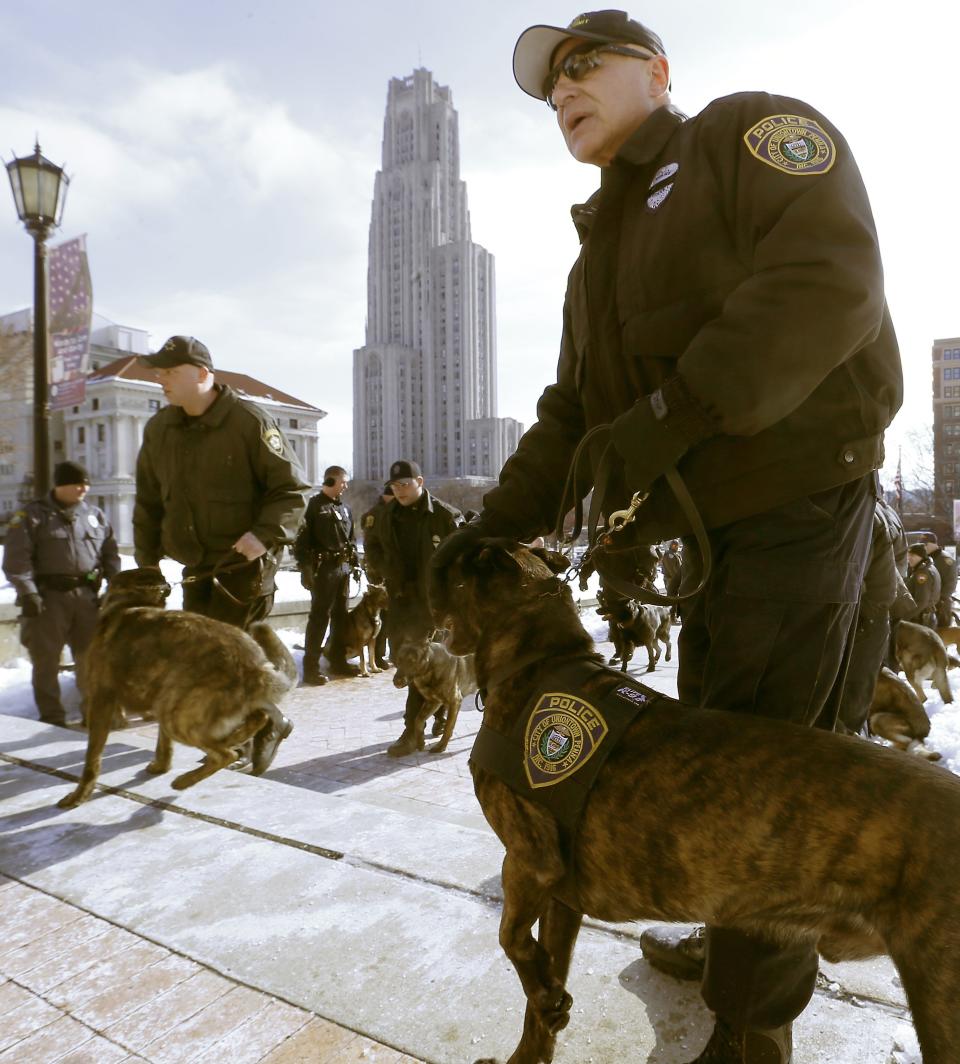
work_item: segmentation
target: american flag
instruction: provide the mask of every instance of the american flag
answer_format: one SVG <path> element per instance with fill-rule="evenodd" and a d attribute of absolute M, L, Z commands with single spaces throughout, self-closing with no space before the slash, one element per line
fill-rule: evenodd
<path fill-rule="evenodd" d="M 51 249 L 49 257 L 49 280 L 48 303 L 51 339 L 50 394 L 51 409 L 60 409 L 82 402 L 85 392 L 85 377 L 88 371 L 90 330 L 92 315 L 92 288 L 84 236 L 80 236 Z"/>
<path fill-rule="evenodd" d="M 902 467 L 902 447 L 898 452 L 898 464 L 894 480 L 895 500 L 895 506 L 897 513 L 902 516 L 903 510 L 903 490 Z"/>

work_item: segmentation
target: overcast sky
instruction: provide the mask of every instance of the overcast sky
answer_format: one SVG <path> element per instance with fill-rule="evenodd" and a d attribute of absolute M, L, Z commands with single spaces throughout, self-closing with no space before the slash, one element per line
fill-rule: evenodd
<path fill-rule="evenodd" d="M 549 110 L 516 88 L 509 64 L 516 36 L 532 23 L 567 24 L 580 10 L 555 3 L 330 2 L 323 0 L 169 0 L 164 2 L 33 0 L 0 8 L 0 142 L 5 160 L 30 152 L 37 132 L 43 152 L 73 175 L 61 237 L 87 234 L 96 310 L 117 322 L 150 330 L 153 350 L 171 333 L 192 333 L 209 345 L 217 366 L 254 375 L 330 412 L 320 426 L 321 463 L 349 463 L 351 453 L 352 351 L 364 343 L 367 234 L 388 80 L 424 66 L 451 89 L 460 118 L 462 178 L 467 182 L 473 239 L 497 257 L 499 413 L 531 424 L 538 395 L 554 375 L 565 276 L 578 248 L 567 208 L 594 191 L 599 173 L 570 159 Z M 892 452 L 909 427 L 930 423 L 930 350 L 933 339 L 960 334 L 958 66 L 960 7 L 954 0 L 917 0 L 911 5 L 872 0 L 692 0 L 632 7 L 631 14 L 661 33 L 672 62 L 674 103 L 691 115 L 715 97 L 752 88 L 799 97 L 821 110 L 844 132 L 858 159 L 876 216 L 885 261 L 888 295 L 905 363 L 906 403 L 890 435 Z M 0 314 L 32 303 L 31 245 L 7 192 L 0 194 Z"/>

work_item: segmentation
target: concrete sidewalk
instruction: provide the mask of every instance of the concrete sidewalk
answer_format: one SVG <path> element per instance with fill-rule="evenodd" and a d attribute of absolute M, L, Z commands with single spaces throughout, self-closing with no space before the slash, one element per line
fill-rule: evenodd
<path fill-rule="evenodd" d="M 297 726 L 263 779 L 224 772 L 181 794 L 169 787 L 174 774 L 197 762 L 196 751 L 177 748 L 173 773 L 158 778 L 146 775 L 155 729 L 149 724 L 113 734 L 104 756 L 103 792 L 69 813 L 55 808 L 82 764 L 86 736 L 21 717 L 0 717 L 0 871 L 8 878 L 0 887 L 0 1015 L 15 1005 L 0 1021 L 0 1062 L 82 1060 L 333 1062 L 420 1060 L 436 1064 L 466 1064 L 484 1055 L 506 1059 L 519 1038 L 524 1002 L 519 982 L 497 944 L 502 848 L 482 818 L 473 793 L 466 761 L 480 717 L 468 702 L 448 752 L 393 760 L 384 751 L 401 731 L 404 692 L 393 689 L 390 673 L 292 692 L 285 707 Z M 625 1064 L 634 1060 L 673 1064 L 695 1057 L 711 1026 L 695 987 L 658 975 L 643 961 L 637 941 L 641 926 L 587 923 L 579 941 L 569 984 L 575 1002 L 569 1028 L 561 1035 L 556 1064 Z M 796 1028 L 795 1064 L 887 1064 L 910 1022 L 894 968 L 880 962 L 823 967 L 820 989 Z M 68 1049 L 42 1049 L 42 1035 L 59 1026 L 91 1044 L 87 1057 Z M 668 664 L 645 680 L 674 693 L 675 670 Z M 55 968 L 75 957 L 80 969 Z"/>

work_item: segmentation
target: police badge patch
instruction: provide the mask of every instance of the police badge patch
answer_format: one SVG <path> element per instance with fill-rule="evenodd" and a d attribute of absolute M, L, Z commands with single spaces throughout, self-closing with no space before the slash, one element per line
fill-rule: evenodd
<path fill-rule="evenodd" d="M 807 117 L 783 114 L 765 117 L 745 133 L 743 139 L 751 153 L 759 160 L 776 169 L 789 174 L 800 175 L 816 175 L 828 172 L 836 162 L 836 147 L 828 133 L 815 121 Z"/>
<path fill-rule="evenodd" d="M 592 705 L 573 695 L 557 692 L 549 692 L 543 694 L 535 705 L 527 723 L 524 746 L 524 767 L 528 783 L 534 789 L 551 786 L 573 775 L 591 758 L 609 731 L 606 720 Z"/>
<path fill-rule="evenodd" d="M 266 427 L 262 435 L 262 440 L 270 450 L 277 454 L 282 454 L 284 449 L 283 439 L 279 429 L 274 426 L 272 427 Z"/>

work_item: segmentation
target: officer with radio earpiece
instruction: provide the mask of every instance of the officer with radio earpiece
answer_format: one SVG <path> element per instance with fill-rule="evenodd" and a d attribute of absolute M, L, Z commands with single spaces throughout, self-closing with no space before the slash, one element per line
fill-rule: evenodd
<path fill-rule="evenodd" d="M 354 676 L 360 671 L 347 663 L 342 638 L 346 618 L 350 576 L 359 566 L 352 511 L 341 498 L 349 486 L 349 475 L 343 467 L 331 466 L 326 469 L 320 491 L 310 499 L 292 551 L 300 569 L 302 585 L 311 592 L 311 608 L 306 629 L 303 665 L 303 682 L 307 687 L 327 684 L 329 676 L 320 670 L 320 657 L 328 627 L 330 632 L 326 653 L 331 675 Z"/>

